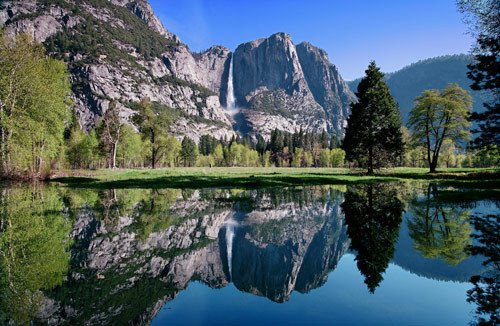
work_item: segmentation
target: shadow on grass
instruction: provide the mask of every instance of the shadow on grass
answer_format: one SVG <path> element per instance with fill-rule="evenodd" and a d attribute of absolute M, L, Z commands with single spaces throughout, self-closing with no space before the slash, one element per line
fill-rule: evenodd
<path fill-rule="evenodd" d="M 69 177 L 62 177 L 51 180 L 51 182 L 57 182 L 73 188 L 87 188 L 108 189 L 113 188 L 117 189 L 124 188 L 200 188 L 213 187 L 236 188 L 256 188 L 280 186 L 327 185 L 389 182 L 407 180 L 417 180 L 442 182 L 451 185 L 462 185 L 466 184 L 470 187 L 487 188 L 497 188 L 500 180 L 500 173 L 496 171 L 490 172 L 458 173 L 443 172 L 434 174 L 405 172 L 382 173 L 374 175 L 367 175 L 357 171 L 344 173 L 326 172 L 313 172 L 289 174 L 284 169 L 283 173 L 274 172 L 249 174 L 210 174 L 206 175 L 194 174 L 167 174 L 159 176 L 150 176 L 146 173 L 142 175 L 119 179 L 120 175 L 116 175 L 113 181 L 113 174 L 109 178 Z"/>
<path fill-rule="evenodd" d="M 247 176 L 200 176 L 196 175 L 190 176 L 165 176 L 153 178 L 132 178 L 120 180 L 101 180 L 88 178 L 72 177 L 58 178 L 50 181 L 64 184 L 72 188 L 89 188 L 108 189 L 112 188 L 116 189 L 125 188 L 205 188 L 209 187 L 250 188 L 256 188 L 278 186 L 322 185 L 337 184 L 371 183 L 397 181 L 400 179 L 389 177 L 358 177 L 350 175 L 330 175 L 314 176 L 308 175 L 294 176 L 267 174 L 269 175 Z"/>

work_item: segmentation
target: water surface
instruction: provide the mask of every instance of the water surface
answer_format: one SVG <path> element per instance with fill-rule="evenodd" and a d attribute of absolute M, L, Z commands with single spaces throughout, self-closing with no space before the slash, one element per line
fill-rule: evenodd
<path fill-rule="evenodd" d="M 367 185 L 295 187 L 246 190 L 234 189 L 163 190 L 135 189 L 91 190 L 37 185 L 4 187 L 0 196 L 2 213 L 0 223 L 0 320 L 6 322 L 72 325 L 87 324 L 221 325 L 290 324 L 391 324 L 466 325 L 488 315 L 477 315 L 475 302 L 467 302 L 467 292 L 473 288 L 470 278 L 495 272 L 482 255 L 471 255 L 469 248 L 482 243 L 473 222 L 477 217 L 498 216 L 499 208 L 496 192 L 439 184 L 417 183 L 386 183 Z"/>

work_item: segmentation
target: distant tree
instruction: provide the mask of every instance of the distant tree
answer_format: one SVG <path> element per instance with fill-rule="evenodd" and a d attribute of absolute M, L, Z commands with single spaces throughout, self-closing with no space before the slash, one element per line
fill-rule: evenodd
<path fill-rule="evenodd" d="M 91 168 L 99 159 L 99 142 L 96 134 L 94 130 L 90 131 L 87 135 L 77 124 L 71 131 L 69 138 L 66 142 L 66 146 L 67 150 L 66 155 L 71 168 Z"/>
<path fill-rule="evenodd" d="M 198 149 L 195 142 L 191 139 L 189 137 L 185 136 L 182 141 L 181 146 L 181 159 L 185 167 L 190 167 L 195 166 L 198 155 Z"/>
<path fill-rule="evenodd" d="M 467 91 L 461 88 L 456 84 L 451 84 L 441 91 L 433 90 L 427 90 L 415 100 L 415 106 L 410 113 L 409 125 L 416 140 L 426 147 L 427 159 L 431 173 L 435 172 L 437 167 L 438 162 L 443 143 L 446 139 L 450 139 L 456 142 L 468 139 L 470 134 L 469 129 L 470 124 L 468 120 L 472 106 L 471 97 Z"/>
<path fill-rule="evenodd" d="M 218 166 L 223 166 L 224 162 L 224 153 L 222 144 L 218 144 L 215 149 L 214 152 L 214 156 L 215 164 Z"/>
<path fill-rule="evenodd" d="M 134 122 L 138 125 L 140 131 L 144 138 L 150 142 L 151 150 L 151 166 L 154 170 L 157 163 L 163 158 L 166 149 L 165 142 L 167 134 L 171 121 L 171 117 L 166 107 L 163 107 L 155 109 L 149 99 L 145 98 L 139 103 L 138 112 L 133 118 Z"/>
<path fill-rule="evenodd" d="M 262 136 L 263 135 L 258 134 L 257 137 L 256 149 L 260 155 L 263 155 L 266 149 L 267 144 L 265 140 Z"/>
<path fill-rule="evenodd" d="M 108 167 L 112 169 L 116 168 L 116 156 L 119 143 L 122 135 L 121 132 L 123 125 L 124 125 L 119 115 L 119 111 L 115 101 L 112 101 L 109 105 L 109 107 L 104 114 L 101 119 L 97 128 L 103 151 L 107 154 L 108 160 Z"/>
<path fill-rule="evenodd" d="M 396 104 L 390 93 L 388 88 L 378 67 L 376 67 L 375 62 L 371 62 L 366 71 L 366 75 L 361 81 L 358 86 L 357 93 L 358 102 L 351 104 L 351 113 L 349 117 L 343 145 L 348 161 L 358 161 L 359 165 L 367 168 L 369 174 L 373 174 L 375 168 L 397 163 L 403 149 L 403 144 L 401 132 L 401 118 L 399 113 L 396 108 Z"/>
<path fill-rule="evenodd" d="M 336 135 L 334 134 L 332 134 L 330 138 L 329 147 L 331 150 L 338 147 L 339 146 L 338 141 L 338 139 Z"/>
<path fill-rule="evenodd" d="M 325 130 L 323 130 L 320 136 L 319 143 L 320 141 L 321 148 L 329 148 L 329 138 L 330 138 L 328 134 Z"/>
<path fill-rule="evenodd" d="M 163 152 L 162 161 L 166 166 L 170 167 L 179 166 L 180 160 L 181 148 L 181 144 L 176 137 L 170 135 L 165 137 L 164 141 L 162 141 L 163 145 Z"/>
<path fill-rule="evenodd" d="M 493 94 L 493 102 L 484 104 L 486 111 L 481 113 L 473 112 L 472 119 L 478 122 L 479 128 L 476 132 L 480 134 L 474 141 L 475 147 L 489 147 L 496 146 L 496 151 L 499 151 L 498 146 L 500 146 L 500 28 L 500 21 L 499 17 L 500 7 L 500 2 L 496 0 L 458 0 L 458 6 L 460 11 L 465 14 L 466 21 L 471 27 L 471 32 L 476 38 L 476 44 L 472 52 L 476 61 L 469 65 L 468 77 L 473 81 L 471 88 L 475 90 L 490 90 Z"/>
<path fill-rule="evenodd" d="M 330 157 L 330 150 L 326 148 L 322 149 L 321 150 L 319 156 L 318 162 L 320 167 L 329 167 L 331 166 Z"/>
<path fill-rule="evenodd" d="M 334 167 L 339 167 L 343 165 L 344 164 L 345 156 L 345 151 L 339 148 L 335 148 L 331 150 L 330 155 L 331 166 Z"/>
<path fill-rule="evenodd" d="M 209 155 L 213 153 L 218 143 L 218 140 L 214 137 L 210 135 L 202 135 L 200 138 L 199 147 L 199 151 L 201 155 Z"/>
<path fill-rule="evenodd" d="M 117 159 L 122 167 L 134 167 L 141 166 L 144 161 L 144 155 L 143 151 L 144 143 L 139 134 L 129 125 L 125 125 L 122 129 L 121 134 L 121 139 L 117 147 Z"/>

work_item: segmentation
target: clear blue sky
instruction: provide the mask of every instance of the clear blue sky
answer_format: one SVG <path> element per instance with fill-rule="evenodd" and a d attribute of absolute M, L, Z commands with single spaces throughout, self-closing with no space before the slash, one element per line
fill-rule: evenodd
<path fill-rule="evenodd" d="M 461 14 L 457 12 L 455 0 L 232 0 L 150 0 L 151 5 L 166 27 L 177 35 L 194 51 L 201 51 L 213 45 L 223 45 L 233 50 L 241 43 L 268 36 L 276 32 L 288 32 L 296 44 L 306 40 L 327 51 L 331 60 L 339 69 L 344 79 L 349 80 L 362 76 L 369 61 L 374 59 L 384 72 L 394 71 L 419 60 L 446 54 L 468 53 L 473 40 L 466 33 L 467 27 L 463 24 Z"/>

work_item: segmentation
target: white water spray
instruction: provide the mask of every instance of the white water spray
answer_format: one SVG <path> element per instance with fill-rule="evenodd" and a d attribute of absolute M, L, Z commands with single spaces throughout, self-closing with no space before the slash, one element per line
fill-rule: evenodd
<path fill-rule="evenodd" d="M 227 93 L 226 100 L 226 108 L 229 112 L 232 115 L 236 114 L 238 111 L 236 107 L 236 101 L 234 92 L 233 73 L 233 55 L 231 55 L 230 62 L 229 72 L 228 77 Z"/>
<path fill-rule="evenodd" d="M 226 227 L 226 241 L 227 249 L 226 247 L 227 255 L 227 259 L 229 274 L 229 275 L 232 280 L 232 263 L 233 249 L 233 245 L 235 234 L 235 229 L 237 225 L 237 222 L 231 218 L 230 220 L 229 220 L 225 223 Z"/>

